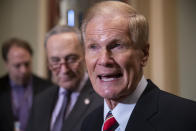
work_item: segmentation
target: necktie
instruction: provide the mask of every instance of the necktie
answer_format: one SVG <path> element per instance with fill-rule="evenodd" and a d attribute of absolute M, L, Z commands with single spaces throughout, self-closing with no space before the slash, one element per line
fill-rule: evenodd
<path fill-rule="evenodd" d="M 63 92 L 65 93 L 61 95 L 65 95 L 64 96 L 61 108 L 58 114 L 55 122 L 54 123 L 53 127 L 51 131 L 61 131 L 61 129 L 63 124 L 63 120 L 64 120 L 67 107 L 68 103 L 69 103 L 70 99 L 71 92 L 67 91 L 68 92 Z"/>
<path fill-rule="evenodd" d="M 119 125 L 115 118 L 113 116 L 111 112 L 112 111 L 109 111 L 104 122 L 103 131 L 114 131 Z"/>

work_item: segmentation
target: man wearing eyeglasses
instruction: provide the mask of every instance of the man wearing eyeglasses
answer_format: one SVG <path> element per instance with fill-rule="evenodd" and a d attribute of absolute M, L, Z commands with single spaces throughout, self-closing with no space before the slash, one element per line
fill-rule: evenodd
<path fill-rule="evenodd" d="M 28 131 L 79 131 L 82 122 L 86 115 L 88 114 L 98 106 L 103 103 L 103 99 L 100 98 L 93 90 L 87 75 L 85 71 L 84 57 L 81 37 L 80 32 L 77 28 L 66 26 L 56 26 L 46 35 L 45 44 L 47 56 L 49 67 L 56 82 L 58 86 L 50 89 L 44 92 L 37 97 L 34 103 L 28 127 Z"/>

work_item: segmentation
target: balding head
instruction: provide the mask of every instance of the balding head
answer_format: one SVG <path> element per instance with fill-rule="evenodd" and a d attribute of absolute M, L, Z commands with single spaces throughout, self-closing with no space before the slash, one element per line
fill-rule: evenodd
<path fill-rule="evenodd" d="M 83 20 L 82 27 L 82 36 L 85 42 L 85 34 L 86 28 L 89 22 L 94 19 L 97 18 L 101 17 L 105 17 L 106 19 L 111 18 L 115 18 L 113 17 L 120 18 L 124 18 L 129 22 L 127 23 L 122 23 L 122 25 L 124 24 L 128 24 L 129 31 L 131 40 L 132 40 L 132 43 L 140 47 L 148 43 L 148 24 L 146 18 L 142 15 L 137 12 L 133 7 L 125 3 L 117 1 L 105 1 L 96 4 L 89 9 L 86 14 Z"/>

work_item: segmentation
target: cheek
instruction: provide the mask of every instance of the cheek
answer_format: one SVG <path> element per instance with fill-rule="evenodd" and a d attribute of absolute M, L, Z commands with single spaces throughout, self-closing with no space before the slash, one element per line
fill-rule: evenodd
<path fill-rule="evenodd" d="M 51 71 L 52 73 L 52 77 L 56 80 L 58 81 L 58 75 L 59 73 L 55 71 Z"/>
<path fill-rule="evenodd" d="M 91 55 L 87 55 L 85 56 L 86 66 L 89 73 L 93 72 L 93 71 L 95 67 L 96 62 L 96 58 L 92 57 L 94 58 L 90 57 L 89 56 Z"/>
<path fill-rule="evenodd" d="M 120 55 L 116 56 L 116 59 L 115 60 L 121 68 L 124 73 L 127 73 L 133 68 L 134 64 L 134 57 L 131 56 L 133 55 L 127 54 L 125 55 Z"/>
<path fill-rule="evenodd" d="M 128 54 L 130 55 L 119 56 L 118 59 L 118 63 L 120 66 L 123 72 L 124 76 L 124 82 L 127 84 L 131 82 L 131 84 L 134 78 L 138 73 L 140 68 L 138 67 L 140 67 L 139 63 L 139 59 L 137 58 L 138 57 L 132 54 Z"/>
<path fill-rule="evenodd" d="M 11 68 L 10 72 L 13 74 L 17 76 L 19 73 L 20 75 L 20 70 L 15 68 Z"/>
<path fill-rule="evenodd" d="M 84 62 L 82 61 L 80 62 L 74 66 L 70 67 L 71 70 L 76 73 L 82 73 L 84 70 Z"/>

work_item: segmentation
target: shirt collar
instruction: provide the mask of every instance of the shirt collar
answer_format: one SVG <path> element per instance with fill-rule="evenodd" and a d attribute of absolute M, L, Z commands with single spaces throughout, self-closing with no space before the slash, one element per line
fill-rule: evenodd
<path fill-rule="evenodd" d="M 12 89 L 23 88 L 21 87 L 25 88 L 24 87 L 23 85 L 17 85 L 13 80 L 9 79 L 9 83 Z M 26 87 L 30 87 L 28 86 L 32 85 L 32 78 L 31 76 Z"/>
<path fill-rule="evenodd" d="M 115 118 L 119 124 L 121 130 L 125 130 L 127 123 L 136 104 L 141 95 L 145 89 L 147 85 L 147 81 L 144 77 L 143 75 L 139 83 L 138 84 L 138 85 L 134 92 L 131 94 L 125 99 L 120 103 L 118 103 L 118 104 L 112 111 L 112 113 Z M 110 110 L 110 109 L 107 104 L 105 100 L 104 101 L 104 120 L 107 114 Z"/>

